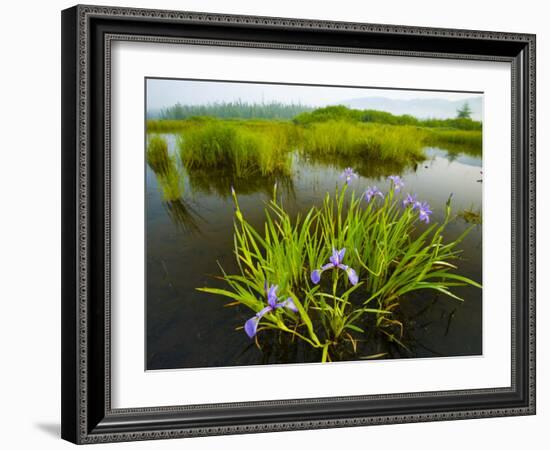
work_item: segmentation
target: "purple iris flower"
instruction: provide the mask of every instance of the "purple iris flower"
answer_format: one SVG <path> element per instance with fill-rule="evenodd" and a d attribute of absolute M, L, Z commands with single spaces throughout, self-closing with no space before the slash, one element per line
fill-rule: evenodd
<path fill-rule="evenodd" d="M 311 274 L 311 279 L 314 284 L 318 284 L 320 281 L 322 272 L 329 269 L 338 268 L 344 270 L 348 276 L 349 280 L 352 285 L 356 285 L 358 282 L 358 278 L 357 274 L 355 270 L 346 265 L 342 264 L 346 249 L 344 247 L 340 250 L 333 249 L 331 257 L 329 259 L 330 262 L 324 265 L 319 269 L 314 270 Z"/>
<path fill-rule="evenodd" d="M 265 307 L 254 316 L 245 322 L 244 329 L 249 338 L 253 338 L 256 334 L 258 325 L 261 318 L 266 314 L 279 308 L 285 307 L 294 312 L 299 312 L 291 297 L 281 302 L 280 303 L 276 293 L 278 286 L 276 285 L 272 285 L 268 287 L 266 282 L 265 287 L 268 305 Z"/>
<path fill-rule="evenodd" d="M 429 205 L 427 202 L 419 203 L 421 202 L 416 202 L 413 207 L 413 209 L 418 209 L 419 213 L 419 220 L 424 222 L 428 224 L 430 220 L 430 215 L 432 214 L 432 210 L 431 210 Z"/>
<path fill-rule="evenodd" d="M 345 178 L 346 183 L 348 184 L 353 180 L 351 179 L 356 179 L 359 177 L 358 176 L 351 167 L 347 167 L 349 168 L 345 168 L 340 177 L 341 178 Z"/>
<path fill-rule="evenodd" d="M 415 209 L 415 205 L 417 202 L 416 194 L 412 194 L 412 195 L 408 193 L 402 203 L 403 205 L 403 207 L 407 207 L 408 205 L 412 205 L 413 207 L 413 209 Z"/>
<path fill-rule="evenodd" d="M 388 177 L 392 182 L 395 192 L 399 192 L 404 185 L 404 183 L 400 176 L 396 175 L 393 175 Z"/>
<path fill-rule="evenodd" d="M 378 196 L 383 199 L 384 197 L 383 193 L 375 186 L 373 187 L 368 187 L 368 188 L 365 193 L 365 197 L 367 202 L 370 202 L 373 197 Z"/>

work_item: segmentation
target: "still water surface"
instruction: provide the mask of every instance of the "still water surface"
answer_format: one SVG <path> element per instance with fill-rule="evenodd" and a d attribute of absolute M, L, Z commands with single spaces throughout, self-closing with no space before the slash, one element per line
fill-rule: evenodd
<path fill-rule="evenodd" d="M 303 346 L 282 341 L 272 342 L 267 337 L 261 352 L 242 330 L 236 331 L 252 314 L 247 308 L 224 308 L 227 299 L 196 291 L 196 287 L 211 286 L 223 287 L 224 283 L 214 278 L 220 274 L 218 263 L 229 273 L 237 273 L 233 252 L 233 204 L 230 194 L 231 180 L 217 172 L 185 174 L 185 195 L 180 201 L 165 203 L 157 185 L 156 175 L 146 167 L 146 271 L 147 286 L 146 311 L 146 366 L 148 370 L 158 369 L 236 366 L 255 364 L 320 361 L 319 353 Z M 478 355 L 482 353 L 482 290 L 464 286 L 454 291 L 465 299 L 463 303 L 428 292 L 418 294 L 401 302 L 401 319 L 406 323 L 408 352 L 380 337 L 371 336 L 350 360 L 386 351 L 391 358 Z M 421 200 L 428 201 L 434 211 L 433 220 L 442 221 L 445 201 L 453 193 L 453 213 L 466 209 L 480 211 L 482 206 L 481 158 L 429 147 L 426 161 L 399 173 L 406 183 L 405 192 L 415 192 Z M 342 183 L 340 176 L 344 162 L 303 160 L 296 156 L 292 177 L 278 181 L 286 209 L 294 213 L 307 210 L 314 204 L 319 204 L 327 191 L 334 192 L 335 186 Z M 263 227 L 265 202 L 270 198 L 274 179 L 253 179 L 241 184 L 235 183 L 241 209 L 248 221 L 257 227 Z M 481 259 L 482 240 L 481 225 L 476 225 L 460 246 L 463 251 L 458 273 L 481 283 L 482 264 Z M 361 194 L 370 185 L 377 185 L 384 193 L 390 188 L 386 178 L 393 168 L 364 165 L 361 176 L 349 186 Z M 448 225 L 445 238 L 455 240 L 469 225 L 463 219 L 458 218 Z M 171 152 L 175 152 L 175 135 L 165 134 Z"/>

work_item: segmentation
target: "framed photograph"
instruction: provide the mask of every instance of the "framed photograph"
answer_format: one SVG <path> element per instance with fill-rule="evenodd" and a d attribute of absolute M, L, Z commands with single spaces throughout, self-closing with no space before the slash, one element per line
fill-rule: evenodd
<path fill-rule="evenodd" d="M 76 444 L 535 414 L 535 35 L 91 6 L 76 6 L 62 12 L 62 277 L 62 437 Z"/>

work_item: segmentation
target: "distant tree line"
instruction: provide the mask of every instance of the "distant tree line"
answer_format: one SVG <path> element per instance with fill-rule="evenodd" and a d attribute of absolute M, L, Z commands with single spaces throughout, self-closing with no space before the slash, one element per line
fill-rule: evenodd
<path fill-rule="evenodd" d="M 183 105 L 179 103 L 167 108 L 161 109 L 158 114 L 158 118 L 164 120 L 179 120 L 199 116 L 208 116 L 220 118 L 263 119 L 291 119 L 301 113 L 312 110 L 314 108 L 300 104 L 286 104 L 278 102 L 260 103 L 251 103 L 239 101 L 235 102 L 217 102 L 204 105 Z"/>
<path fill-rule="evenodd" d="M 383 111 L 369 109 L 363 110 L 350 108 L 340 105 L 317 108 L 300 104 L 286 104 L 278 102 L 260 103 L 238 102 L 219 102 L 202 105 L 183 105 L 178 103 L 148 116 L 149 119 L 172 120 L 180 120 L 192 118 L 247 119 L 270 119 L 293 120 L 295 124 L 305 125 L 316 122 L 339 121 L 368 122 L 395 125 L 406 125 L 422 127 L 453 128 L 465 130 L 482 130 L 482 122 L 471 119 L 471 110 L 467 102 L 457 112 L 457 117 L 450 119 L 420 119 L 411 115 L 396 115 Z"/>

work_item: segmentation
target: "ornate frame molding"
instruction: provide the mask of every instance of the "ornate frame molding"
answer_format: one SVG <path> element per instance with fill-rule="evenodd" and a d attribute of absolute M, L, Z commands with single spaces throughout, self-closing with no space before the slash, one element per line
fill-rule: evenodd
<path fill-rule="evenodd" d="M 64 217 L 63 279 L 63 378 L 72 380 L 63 388 L 63 437 L 77 443 L 90 443 L 322 428 L 535 414 L 535 35 L 523 34 L 294 19 L 90 6 L 77 6 L 63 12 L 64 43 L 63 58 L 63 123 L 64 192 Z M 275 49 L 393 55 L 400 56 L 504 61 L 512 64 L 512 120 L 513 172 L 512 196 L 517 200 L 512 210 L 513 286 L 512 384 L 510 388 L 354 397 L 366 401 L 393 399 L 412 402 L 427 397 L 473 397 L 486 395 L 517 393 L 519 382 L 528 396 L 506 407 L 460 408 L 422 412 L 359 415 L 354 417 L 284 420 L 260 423 L 174 426 L 167 425 L 171 414 L 181 414 L 191 409 L 205 411 L 218 408 L 321 405 L 350 400 L 346 397 L 234 404 L 112 410 L 110 399 L 110 83 L 111 43 L 116 40 L 203 45 L 236 46 Z M 317 30 L 335 33 L 343 37 L 351 33 L 367 37 L 373 34 L 379 43 L 386 37 L 398 37 L 404 41 L 413 38 L 444 39 L 470 43 L 472 50 L 448 53 L 437 49 L 404 49 L 255 41 L 198 37 L 175 37 L 105 31 L 92 31 L 92 22 L 99 19 L 123 23 L 131 21 L 145 25 L 155 22 L 171 26 L 225 27 L 241 27 L 252 33 L 259 30 L 294 32 Z M 102 139 L 95 139 L 103 145 L 103 180 L 93 179 L 95 168 L 91 165 L 93 136 L 92 95 L 97 95 L 92 78 L 97 76 L 97 35 L 103 47 L 100 72 L 104 69 Z M 91 291 L 97 292 L 90 266 L 96 263 L 96 245 L 103 246 L 97 254 L 103 256 L 103 323 L 98 325 L 93 318 Z M 97 382 L 91 382 L 91 367 L 97 365 L 97 358 L 89 355 L 103 342 L 103 407 L 91 403 L 90 394 L 97 391 Z M 499 42 L 508 53 L 484 54 L 476 51 L 482 41 Z M 525 339 L 521 362 L 516 359 L 516 332 L 521 332 Z M 103 182 L 101 205 L 104 215 L 100 218 L 95 203 L 99 199 L 93 187 L 99 181 Z M 103 238 L 97 243 L 92 237 L 98 220 L 103 220 Z M 518 276 L 528 295 L 516 300 Z M 520 301 L 525 309 L 523 322 L 515 315 Z M 103 338 L 97 337 L 96 328 L 103 332 Z M 523 373 L 515 373 L 518 362 Z"/>

